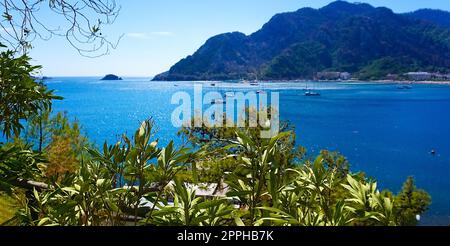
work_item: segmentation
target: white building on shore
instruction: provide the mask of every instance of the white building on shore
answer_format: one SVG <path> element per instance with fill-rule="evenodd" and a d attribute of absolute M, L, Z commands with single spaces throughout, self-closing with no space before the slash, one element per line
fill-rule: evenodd
<path fill-rule="evenodd" d="M 432 79 L 432 73 L 424 72 L 409 72 L 405 74 L 409 79 L 414 80 L 421 81 L 428 80 Z"/>

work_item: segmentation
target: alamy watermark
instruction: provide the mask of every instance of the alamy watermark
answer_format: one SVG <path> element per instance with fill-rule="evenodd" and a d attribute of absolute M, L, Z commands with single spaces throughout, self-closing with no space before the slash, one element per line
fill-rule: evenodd
<path fill-rule="evenodd" d="M 270 104 L 268 93 L 261 91 L 239 92 L 227 92 L 223 94 L 217 91 L 203 93 L 203 85 L 199 84 L 194 84 L 193 99 L 190 94 L 184 91 L 177 92 L 172 95 L 171 104 L 179 106 L 172 112 L 171 120 L 173 127 L 208 127 L 212 128 L 229 127 L 240 127 L 261 128 L 261 138 L 272 138 L 278 134 L 280 125 L 279 120 L 279 92 L 270 92 Z"/>

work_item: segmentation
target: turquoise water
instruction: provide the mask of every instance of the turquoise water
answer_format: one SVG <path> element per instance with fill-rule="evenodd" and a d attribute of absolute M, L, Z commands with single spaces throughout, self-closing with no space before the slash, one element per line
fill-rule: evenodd
<path fill-rule="evenodd" d="M 264 90 L 280 92 L 280 119 L 291 121 L 295 125 L 299 144 L 308 148 L 310 154 L 317 154 L 321 149 L 338 150 L 348 158 L 354 171 L 365 171 L 369 176 L 376 177 L 381 188 L 388 188 L 395 192 L 400 190 L 403 182 L 409 176 L 415 176 L 418 186 L 428 191 L 433 196 L 433 204 L 430 211 L 422 220 L 423 225 L 450 225 L 450 86 L 440 85 L 414 85 L 413 90 L 399 90 L 396 85 L 389 84 L 315 83 L 308 83 L 309 87 L 313 87 L 321 93 L 321 97 L 304 97 L 305 83 L 262 83 L 258 87 L 240 84 L 218 82 L 214 88 L 210 83 L 204 83 L 205 91 L 218 91 L 223 92 Z M 182 141 L 176 137 L 178 129 L 171 125 L 171 113 L 178 106 L 170 104 L 173 93 L 184 90 L 192 95 L 194 82 L 150 82 L 146 79 L 133 78 L 120 81 L 100 81 L 96 78 L 55 78 L 48 81 L 48 86 L 66 99 L 54 104 L 54 111 L 67 111 L 70 116 L 79 120 L 88 136 L 99 145 L 106 140 L 111 144 L 117 141 L 122 133 L 132 134 L 141 121 L 151 117 L 155 120 L 158 129 L 157 136 L 162 144 L 166 144 L 170 139 L 175 139 L 179 145 Z M 429 153 L 433 148 L 438 153 L 434 156 Z"/>

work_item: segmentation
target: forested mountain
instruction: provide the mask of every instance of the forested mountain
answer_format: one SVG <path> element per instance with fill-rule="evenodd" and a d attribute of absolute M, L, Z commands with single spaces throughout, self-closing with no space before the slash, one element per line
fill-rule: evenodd
<path fill-rule="evenodd" d="M 210 80 L 247 78 L 274 79 L 291 79 L 312 78 L 320 71 L 335 71 L 348 72 L 361 79 L 380 79 L 389 74 L 399 74 L 411 71 L 449 72 L 450 64 L 450 31 L 445 19 L 440 17 L 449 13 L 432 10 L 423 10 L 407 14 L 397 14 L 387 8 L 382 7 L 376 8 L 366 4 L 354 4 L 342 1 L 336 1 L 320 9 L 304 8 L 294 12 L 277 14 L 258 31 L 248 36 L 238 32 L 221 34 L 211 38 L 192 55 L 181 60 L 166 72 L 156 76 L 153 80 Z"/>
<path fill-rule="evenodd" d="M 450 27 L 450 12 L 440 10 L 428 9 L 422 9 L 418 10 L 404 15 L 408 17 L 426 21 L 443 26 L 444 27 Z"/>

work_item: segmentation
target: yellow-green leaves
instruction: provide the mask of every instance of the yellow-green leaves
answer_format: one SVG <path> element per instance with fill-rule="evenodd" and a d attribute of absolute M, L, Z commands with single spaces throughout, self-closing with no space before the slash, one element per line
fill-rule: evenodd
<path fill-rule="evenodd" d="M 347 206 L 346 208 L 356 216 L 352 221 L 362 223 L 379 223 L 386 226 L 396 224 L 393 214 L 393 201 L 389 198 L 382 195 L 377 189 L 377 184 L 374 182 L 359 181 L 348 174 L 347 179 L 348 184 L 341 184 L 349 193 L 349 198 L 345 199 Z"/>

